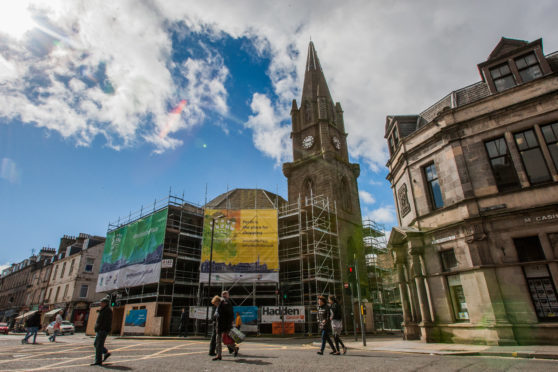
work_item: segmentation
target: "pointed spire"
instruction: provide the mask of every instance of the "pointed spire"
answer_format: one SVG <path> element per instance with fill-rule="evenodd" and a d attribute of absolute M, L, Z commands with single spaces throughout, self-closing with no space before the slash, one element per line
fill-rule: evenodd
<path fill-rule="evenodd" d="M 302 94 L 302 103 L 305 99 L 309 99 L 312 101 L 316 101 L 319 92 L 320 96 L 326 98 L 332 102 L 331 96 L 316 52 L 313 42 L 310 41 L 308 49 L 308 54 Z"/>

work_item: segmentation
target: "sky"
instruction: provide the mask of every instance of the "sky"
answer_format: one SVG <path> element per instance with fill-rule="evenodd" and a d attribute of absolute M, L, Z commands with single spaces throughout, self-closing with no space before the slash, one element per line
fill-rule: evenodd
<path fill-rule="evenodd" d="M 382 223 L 389 230 L 396 222 L 393 194 L 386 179 L 387 150 L 383 132 L 387 114 L 418 114 L 450 92 L 481 80 L 476 65 L 485 60 L 502 36 L 532 41 L 543 37 L 545 54 L 558 50 L 556 1 L 432 1 L 215 1 L 155 0 L 145 1 L 7 0 L 0 3 L 0 266 L 20 261 L 44 247 L 57 247 L 62 236 L 83 233 L 105 235 L 109 223 L 172 193 L 198 205 L 232 188 L 262 188 L 286 197 L 288 187 L 280 165 L 292 159 L 289 112 L 293 98 L 299 102 L 309 40 L 313 40 L 333 98 L 342 104 L 351 161 L 360 163 L 359 191 L 363 217 Z"/>

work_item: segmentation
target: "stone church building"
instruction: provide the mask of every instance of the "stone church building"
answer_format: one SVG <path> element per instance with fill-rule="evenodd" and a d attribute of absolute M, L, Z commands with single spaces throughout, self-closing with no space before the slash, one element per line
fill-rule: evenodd
<path fill-rule="evenodd" d="M 558 285 L 558 52 L 544 55 L 542 38 L 531 42 L 502 38 L 486 60 L 477 65 L 482 81 L 452 92 L 418 115 L 393 115 L 386 118 L 385 135 L 390 153 L 388 177 L 395 197 L 399 226 L 393 228 L 388 244 L 395 258 L 404 315 L 404 334 L 407 339 L 420 339 L 426 342 L 478 342 L 492 344 L 558 343 L 558 302 L 556 289 Z"/>

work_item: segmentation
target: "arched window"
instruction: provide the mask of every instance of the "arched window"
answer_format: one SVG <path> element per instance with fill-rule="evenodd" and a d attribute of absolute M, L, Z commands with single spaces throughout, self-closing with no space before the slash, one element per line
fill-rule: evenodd
<path fill-rule="evenodd" d="M 344 176 L 341 180 L 341 185 L 340 189 L 341 193 L 341 198 L 342 208 L 350 213 L 352 210 L 351 196 L 349 184 L 346 178 Z"/>
<path fill-rule="evenodd" d="M 303 189 L 302 187 L 303 197 L 306 201 L 307 200 L 311 199 L 315 194 L 314 185 L 311 178 L 306 178 L 303 183 Z"/>

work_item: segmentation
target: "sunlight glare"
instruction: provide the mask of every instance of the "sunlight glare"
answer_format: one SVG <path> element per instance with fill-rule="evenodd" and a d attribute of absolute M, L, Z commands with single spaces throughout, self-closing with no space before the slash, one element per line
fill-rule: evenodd
<path fill-rule="evenodd" d="M 0 2 L 0 34 L 3 33 L 20 40 L 26 32 L 35 27 L 35 23 L 32 18 L 28 10 L 29 1 L 23 0 L 16 1 L 4 1 Z"/>

